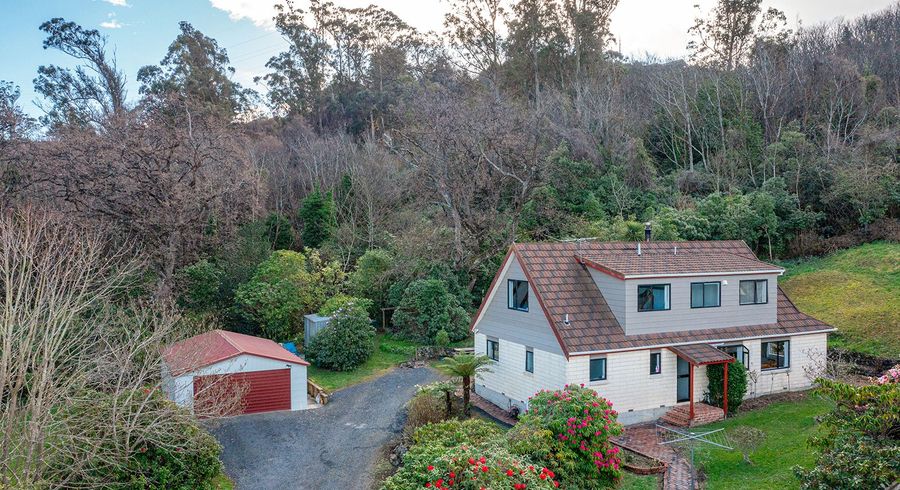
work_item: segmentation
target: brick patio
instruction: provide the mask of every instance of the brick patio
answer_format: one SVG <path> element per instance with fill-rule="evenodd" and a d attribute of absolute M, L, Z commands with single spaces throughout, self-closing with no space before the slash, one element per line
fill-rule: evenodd
<path fill-rule="evenodd" d="M 676 453 L 671 447 L 658 444 L 657 431 L 655 424 L 644 424 L 627 427 L 622 435 L 611 439 L 613 443 L 621 447 L 651 458 L 664 462 L 667 466 L 663 479 L 663 490 L 691 490 L 691 470 L 688 461 Z"/>

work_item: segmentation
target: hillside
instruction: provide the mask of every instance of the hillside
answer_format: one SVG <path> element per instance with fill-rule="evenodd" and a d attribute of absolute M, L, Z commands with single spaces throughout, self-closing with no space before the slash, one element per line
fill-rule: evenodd
<path fill-rule="evenodd" d="M 831 339 L 831 345 L 863 353 L 896 359 L 900 358 L 900 244 L 883 242 L 863 245 L 824 257 L 782 263 L 788 271 L 781 283 L 785 291 L 802 311 L 837 327 L 841 331 Z"/>

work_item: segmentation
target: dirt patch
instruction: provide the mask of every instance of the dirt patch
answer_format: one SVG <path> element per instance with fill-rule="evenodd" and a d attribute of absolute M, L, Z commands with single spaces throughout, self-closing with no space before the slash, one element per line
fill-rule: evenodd
<path fill-rule="evenodd" d="M 748 412 L 764 408 L 773 403 L 786 402 L 797 402 L 805 400 L 809 396 L 809 392 L 785 392 L 774 394 L 761 396 L 744 400 L 737 412 L 739 413 Z"/>
<path fill-rule="evenodd" d="M 622 467 L 629 472 L 640 475 L 659 474 L 665 472 L 667 465 L 663 462 L 656 459 L 648 457 L 626 449 L 621 452 Z"/>

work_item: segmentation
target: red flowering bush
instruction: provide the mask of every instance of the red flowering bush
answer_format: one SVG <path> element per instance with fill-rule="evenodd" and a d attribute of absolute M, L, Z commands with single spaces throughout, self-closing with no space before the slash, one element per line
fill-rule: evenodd
<path fill-rule="evenodd" d="M 593 390 L 581 386 L 567 385 L 563 390 L 551 391 L 542 390 L 530 399 L 529 408 L 520 418 L 519 426 L 509 436 L 515 452 L 529 456 L 559 474 L 560 481 L 565 487 L 584 488 L 597 488 L 610 485 L 613 481 L 621 477 L 619 450 L 610 443 L 610 437 L 622 434 L 623 426 L 617 422 L 617 414 L 609 400 L 601 397 Z"/>
<path fill-rule="evenodd" d="M 386 480 L 383 486 L 383 490 L 401 490 L 427 488 L 476 490 L 483 489 L 553 489 L 559 486 L 556 474 L 551 470 L 536 464 L 523 457 L 511 453 L 503 435 L 494 424 L 478 420 L 454 421 L 426 425 L 419 429 L 413 438 L 416 442 L 404 456 L 404 465 L 398 472 Z"/>

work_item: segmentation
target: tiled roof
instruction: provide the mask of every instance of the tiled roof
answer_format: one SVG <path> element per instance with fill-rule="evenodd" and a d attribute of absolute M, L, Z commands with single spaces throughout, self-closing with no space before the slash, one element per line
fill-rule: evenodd
<path fill-rule="evenodd" d="M 621 278 L 648 276 L 662 277 L 675 275 L 762 272 L 782 272 L 782 268 L 756 259 L 729 252 L 679 250 L 673 247 L 667 250 L 655 249 L 637 254 L 636 247 L 629 252 L 614 252 L 584 253 L 579 256 L 585 263 L 606 273 Z"/>
<path fill-rule="evenodd" d="M 516 254 L 566 355 L 592 352 L 666 346 L 689 343 L 720 341 L 743 338 L 793 334 L 816 331 L 833 330 L 833 327 L 800 312 L 779 288 L 777 302 L 777 323 L 760 325 L 634 335 L 626 336 L 587 269 L 574 259 L 576 255 L 583 256 L 634 252 L 634 242 L 545 242 L 514 244 L 512 250 Z M 670 251 L 677 245 L 680 253 L 725 254 L 756 261 L 754 253 L 741 241 L 694 241 L 690 242 L 651 242 L 642 244 L 642 252 L 659 253 Z M 570 317 L 570 324 L 563 322 L 567 313 Z"/>
<path fill-rule="evenodd" d="M 267 339 L 216 329 L 175 343 L 164 350 L 163 357 L 172 374 L 175 376 L 223 361 L 242 354 L 246 354 L 296 364 L 309 365 L 308 362 L 291 353 L 275 342 Z"/>
<path fill-rule="evenodd" d="M 680 357 L 696 365 L 716 364 L 717 363 L 730 362 L 734 360 L 732 356 L 708 344 L 700 343 L 696 344 L 691 344 L 669 347 L 669 349 Z"/>

